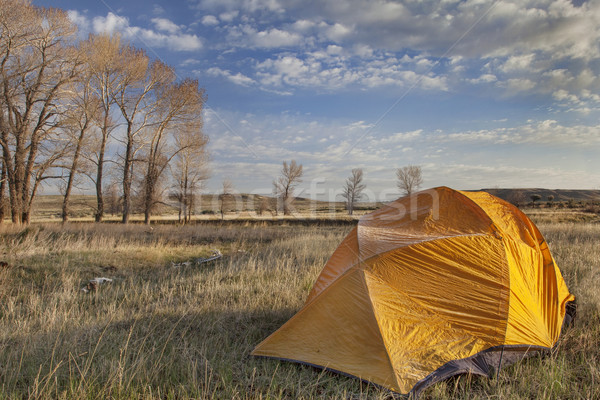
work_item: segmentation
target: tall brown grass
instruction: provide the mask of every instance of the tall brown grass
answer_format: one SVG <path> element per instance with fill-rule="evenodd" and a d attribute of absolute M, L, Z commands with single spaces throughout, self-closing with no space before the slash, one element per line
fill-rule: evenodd
<path fill-rule="evenodd" d="M 325 261 L 351 227 L 346 225 L 301 226 L 228 225 L 154 226 L 105 224 L 43 224 L 22 228 L 7 226 L 0 228 L 0 259 L 9 265 L 0 268 L 0 398 L 138 398 L 265 399 L 298 398 L 377 399 L 392 398 L 389 392 L 354 379 L 300 365 L 248 356 L 254 346 L 299 310 Z M 600 398 L 600 296 L 596 288 L 600 282 L 600 226 L 591 222 L 540 222 L 539 227 L 545 235 L 572 291 L 578 296 L 579 308 L 578 321 L 547 357 L 535 357 L 501 371 L 498 379 L 464 376 L 436 384 L 425 392 L 423 398 L 441 399 L 460 398 L 540 399 L 575 398 L 587 399 Z M 224 257 L 211 263 L 177 267 L 172 264 L 207 256 L 216 248 L 223 252 Z M 114 282 L 98 286 L 97 290 L 86 294 L 80 290 L 89 279 L 99 276 L 113 278 Z"/>

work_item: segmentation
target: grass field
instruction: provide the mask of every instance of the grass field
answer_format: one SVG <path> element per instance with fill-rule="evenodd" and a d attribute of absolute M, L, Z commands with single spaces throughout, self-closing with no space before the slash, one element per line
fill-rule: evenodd
<path fill-rule="evenodd" d="M 0 272 L 0 398 L 128 398 L 277 399 L 284 398 L 387 399 L 393 396 L 387 391 L 353 379 L 301 365 L 248 356 L 253 347 L 300 309 L 319 271 L 351 226 L 324 222 L 317 225 L 252 223 L 172 225 L 66 224 L 36 224 L 23 228 L 4 225 L 0 229 Z M 502 370 L 498 378 L 463 376 L 436 384 L 425 391 L 422 399 L 600 399 L 600 224 L 585 217 L 533 213 L 533 217 L 547 239 L 569 287 L 578 299 L 578 319 L 549 356 L 532 358 Z M 173 267 L 177 263 L 211 255 L 212 249 L 219 249 L 225 256 L 209 264 Z M 89 279 L 99 276 L 115 279 L 87 295 L 80 290 Z"/>

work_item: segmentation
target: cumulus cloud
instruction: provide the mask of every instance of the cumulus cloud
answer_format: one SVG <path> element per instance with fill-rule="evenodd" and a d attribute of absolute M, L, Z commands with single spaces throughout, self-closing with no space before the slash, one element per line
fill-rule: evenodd
<path fill-rule="evenodd" d="M 193 51 L 201 49 L 203 46 L 202 39 L 195 34 L 183 33 L 180 26 L 165 18 L 152 18 L 151 20 L 156 30 L 131 25 L 127 17 L 121 16 L 112 12 L 108 12 L 106 16 L 96 16 L 90 20 L 84 15 L 74 10 L 69 10 L 68 15 L 71 20 L 78 25 L 81 36 L 89 32 L 114 34 L 119 33 L 124 37 L 129 39 L 142 41 L 142 45 L 149 46 L 163 47 L 178 51 Z"/>
<path fill-rule="evenodd" d="M 253 79 L 238 72 L 234 74 L 227 70 L 222 69 L 217 67 L 212 67 L 206 71 L 208 75 L 215 76 L 221 76 L 225 78 L 235 84 L 243 86 L 249 86 L 255 83 Z"/>
<path fill-rule="evenodd" d="M 343 87 L 354 86 L 369 88 L 388 86 L 393 86 L 405 88 L 417 88 L 425 90 L 448 90 L 448 83 L 446 77 L 436 75 L 429 71 L 422 73 L 415 72 L 409 67 L 402 65 L 395 57 L 369 60 L 363 60 L 361 64 L 356 65 L 352 57 L 338 54 L 342 51 L 338 49 L 331 54 L 324 52 L 315 52 L 306 54 L 302 56 L 294 55 L 285 55 L 275 58 L 266 59 L 256 65 L 256 77 L 263 85 L 278 87 L 286 86 L 295 87 L 310 87 L 330 90 Z"/>
<path fill-rule="evenodd" d="M 124 31 L 130 28 L 128 18 L 117 15 L 111 12 L 109 12 L 106 17 L 98 16 L 93 19 L 93 30 L 97 33 L 103 33 L 114 34 L 115 32 L 119 32 Z"/>
<path fill-rule="evenodd" d="M 235 10 L 232 11 L 224 12 L 220 14 L 219 13 L 219 17 L 222 21 L 227 22 L 231 22 L 239 15 L 239 11 Z"/>
<path fill-rule="evenodd" d="M 173 34 L 178 33 L 181 29 L 179 26 L 170 20 L 165 18 L 153 18 L 151 21 L 155 24 L 156 28 L 161 31 L 165 31 L 171 34 Z"/>
<path fill-rule="evenodd" d="M 302 37 L 298 34 L 285 31 L 274 28 L 268 30 L 257 32 L 251 29 L 247 29 L 246 33 L 249 34 L 251 40 L 256 46 L 265 48 L 286 47 L 298 45 L 302 41 Z"/>
<path fill-rule="evenodd" d="M 201 19 L 201 23 L 206 26 L 214 26 L 219 24 L 219 22 L 217 18 L 215 16 L 211 15 L 206 15 Z"/>
<path fill-rule="evenodd" d="M 524 55 L 510 56 L 499 69 L 504 72 L 521 71 L 525 70 L 530 72 L 532 69 L 532 63 L 535 58 L 535 54 L 528 54 Z"/>
<path fill-rule="evenodd" d="M 230 46 L 249 46 L 279 50 L 294 48 L 294 57 L 307 60 L 308 54 L 317 52 L 316 47 L 338 46 L 353 51 L 356 57 L 349 73 L 363 75 L 362 81 L 372 86 L 397 85 L 399 78 L 386 74 L 370 74 L 371 60 L 384 55 L 404 53 L 409 48 L 410 54 L 429 55 L 410 66 L 423 77 L 421 86 L 446 91 L 449 85 L 460 82 L 500 89 L 509 95 L 519 95 L 525 92 L 551 95 L 559 89 L 581 98 L 581 91 L 586 89 L 598 93 L 600 88 L 596 72 L 600 63 L 600 3 L 595 1 L 575 2 L 564 0 L 483 0 L 424 2 L 382 0 L 377 2 L 365 0 L 297 0 L 282 2 L 275 0 L 249 0 L 237 1 L 197 0 L 196 7 L 206 13 L 218 15 L 242 15 L 246 25 L 232 26 L 227 38 Z M 440 65 L 432 64 L 432 60 L 440 60 L 449 79 L 440 79 Z M 551 75 L 546 73 L 566 69 L 572 76 Z M 344 81 L 352 85 L 361 78 L 356 77 Z M 425 73 L 434 68 L 437 77 Z M 344 82 L 338 79 L 333 86 L 340 87 Z M 269 29 L 263 28 L 267 20 Z"/>
<path fill-rule="evenodd" d="M 493 74 L 483 74 L 476 78 L 468 79 L 469 82 L 472 83 L 476 84 L 481 83 L 491 83 L 497 81 L 497 77 Z"/>
<path fill-rule="evenodd" d="M 89 30 L 90 22 L 88 18 L 84 15 L 75 10 L 69 10 L 68 9 L 67 14 L 70 20 L 78 26 L 80 30 L 84 31 L 84 32 Z"/>
<path fill-rule="evenodd" d="M 600 93 L 598 74 L 600 63 L 600 2 L 590 1 L 575 4 L 566 0 L 480 0 L 431 2 L 347 0 L 293 0 L 284 2 L 274 0 L 192 0 L 192 5 L 198 12 L 199 22 L 219 33 L 208 44 L 226 57 L 240 49 L 258 51 L 252 56 L 253 63 L 240 64 L 238 72 L 229 63 L 230 76 L 243 76 L 262 83 L 264 90 L 289 94 L 294 88 L 309 87 L 331 90 L 349 88 L 413 87 L 424 90 L 447 91 L 458 85 L 478 85 L 511 97 L 534 93 L 545 95 L 566 109 L 588 112 L 599 107 L 593 95 Z M 113 13 L 90 19 L 75 10 L 68 15 L 80 26 L 95 32 L 120 32 L 124 35 L 139 38 L 149 45 L 184 51 L 199 50 L 204 44 L 202 39 L 169 19 L 158 17 L 151 19 L 153 29 L 132 26 L 127 18 Z M 247 80 L 240 79 L 239 84 L 247 85 Z"/>
<path fill-rule="evenodd" d="M 500 128 L 489 130 L 470 131 L 440 135 L 440 139 L 452 142 L 488 143 L 495 144 L 531 144 L 565 146 L 596 146 L 600 145 L 600 125 L 580 125 L 566 126 L 561 124 L 555 120 L 548 119 L 548 120 L 530 122 L 524 125 L 510 128 Z"/>

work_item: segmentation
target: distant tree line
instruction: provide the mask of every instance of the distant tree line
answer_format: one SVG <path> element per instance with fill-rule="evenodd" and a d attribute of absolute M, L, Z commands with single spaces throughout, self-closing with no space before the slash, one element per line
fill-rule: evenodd
<path fill-rule="evenodd" d="M 9 211 L 13 223 L 29 223 L 32 204 L 42 184 L 49 179 L 60 180 L 63 195 L 62 220 L 68 221 L 70 209 L 70 197 L 74 188 L 88 181 L 95 189 L 96 198 L 95 221 L 102 221 L 105 213 L 107 192 L 112 199 L 118 193 L 122 222 L 127 224 L 135 204 L 143 213 L 147 224 L 156 207 L 162 202 L 165 194 L 180 205 L 180 220 L 189 220 L 193 207 L 194 197 L 207 177 L 207 138 L 202 131 L 202 112 L 206 95 L 195 79 L 178 79 L 173 68 L 158 60 L 151 60 L 145 52 L 122 41 L 118 35 L 90 35 L 87 40 L 77 41 L 77 29 L 63 10 L 33 6 L 29 0 L 3 0 L 0 4 L 0 144 L 1 149 L 0 222 Z"/>
<path fill-rule="evenodd" d="M 273 193 L 277 199 L 277 204 L 276 211 L 281 208 L 283 211 L 284 215 L 289 215 L 294 198 L 294 191 L 296 186 L 302 182 L 303 170 L 303 166 L 292 159 L 289 164 L 285 161 L 283 162 L 282 169 L 278 178 L 273 181 Z M 356 204 L 363 198 L 363 192 L 366 188 L 366 184 L 363 183 L 363 169 L 356 168 L 351 170 L 351 176 L 347 179 L 340 195 L 344 198 L 346 209 L 349 215 L 352 215 Z M 415 191 L 419 189 L 423 182 L 422 173 L 422 167 L 414 165 L 410 165 L 396 169 L 397 185 L 404 195 L 409 196 Z M 223 216 L 223 208 L 221 208 L 221 215 Z M 226 193 L 224 188 L 222 196 Z"/>

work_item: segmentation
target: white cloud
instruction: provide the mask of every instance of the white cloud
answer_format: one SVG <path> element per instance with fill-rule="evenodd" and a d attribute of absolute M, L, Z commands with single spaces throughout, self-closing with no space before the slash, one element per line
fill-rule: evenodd
<path fill-rule="evenodd" d="M 305 32 L 312 28 L 316 25 L 315 22 L 307 20 L 296 20 L 292 25 L 293 29 L 301 32 Z"/>
<path fill-rule="evenodd" d="M 251 39 L 254 44 L 259 47 L 269 48 L 282 47 L 288 47 L 297 45 L 302 42 L 302 37 L 298 34 L 285 31 L 274 28 L 266 31 L 256 32 L 251 32 Z"/>
<path fill-rule="evenodd" d="M 211 15 L 206 15 L 201 19 L 201 23 L 206 26 L 214 26 L 219 24 L 219 22 L 217 18 L 215 16 Z"/>
<path fill-rule="evenodd" d="M 506 72 L 520 71 L 527 70 L 531 70 L 532 66 L 531 67 L 532 62 L 535 58 L 535 54 L 528 54 L 526 55 L 510 56 L 506 61 L 500 68 L 501 71 Z"/>
<path fill-rule="evenodd" d="M 158 30 L 167 32 L 171 34 L 174 34 L 179 32 L 181 28 L 179 26 L 168 19 L 164 18 L 153 18 L 151 21 L 153 22 Z"/>
<path fill-rule="evenodd" d="M 213 67 L 206 70 L 207 74 L 214 76 L 220 76 L 225 78 L 235 84 L 243 86 L 249 86 L 255 84 L 255 81 L 251 78 L 244 75 L 238 72 L 234 74 L 227 70 L 224 70 L 217 67 Z"/>
<path fill-rule="evenodd" d="M 525 92 L 529 91 L 537 85 L 533 80 L 517 78 L 507 79 L 506 84 L 501 83 L 500 86 L 505 86 L 508 90 L 512 94 L 520 92 Z"/>
<path fill-rule="evenodd" d="M 506 144 L 528 144 L 543 145 L 566 146 L 600 146 L 600 125 L 583 125 L 565 126 L 558 123 L 557 121 L 548 119 L 541 121 L 533 121 L 523 125 L 511 128 L 502 128 L 487 130 L 470 131 L 441 135 L 439 139 L 454 142 L 458 141 L 462 142 L 479 143 Z"/>
<path fill-rule="evenodd" d="M 341 42 L 345 38 L 351 33 L 351 29 L 339 23 L 335 23 L 334 25 L 330 26 L 326 26 L 324 32 L 326 37 L 330 40 L 337 42 Z"/>
<path fill-rule="evenodd" d="M 85 32 L 89 31 L 90 26 L 90 22 L 88 18 L 84 15 L 75 10 L 68 10 L 67 13 L 69 19 L 79 27 L 79 29 Z"/>
<path fill-rule="evenodd" d="M 123 31 L 130 26 L 127 18 L 108 12 L 107 17 L 98 16 L 93 18 L 93 28 L 96 33 L 105 33 L 112 34 Z"/>
<path fill-rule="evenodd" d="M 495 82 L 497 81 L 497 77 L 493 74 L 482 74 L 477 78 L 468 80 L 469 82 L 477 84 L 478 83 L 490 83 Z"/>
<path fill-rule="evenodd" d="M 201 49 L 203 46 L 202 40 L 198 36 L 190 34 L 180 34 L 178 35 L 170 35 L 165 38 L 161 37 L 159 42 L 162 47 L 171 47 L 175 50 L 180 51 L 193 51 Z"/>
<path fill-rule="evenodd" d="M 258 80 L 267 87 L 271 86 L 310 87 L 331 90 L 344 87 L 355 86 L 370 88 L 389 86 L 411 88 L 415 87 L 423 90 L 448 91 L 447 77 L 438 76 L 430 72 L 426 74 L 419 74 L 398 64 L 398 60 L 393 58 L 366 60 L 356 66 L 351 57 L 340 54 L 330 54 L 320 51 L 304 55 L 303 57 L 288 55 L 266 60 L 256 65 L 256 75 Z"/>
<path fill-rule="evenodd" d="M 200 64 L 200 60 L 195 59 L 191 58 L 189 58 L 178 64 L 183 67 L 185 67 Z"/>
<path fill-rule="evenodd" d="M 234 11 L 230 11 L 219 14 L 220 21 L 221 20 L 225 22 L 231 22 L 239 15 L 239 11 L 235 10 Z"/>
<path fill-rule="evenodd" d="M 349 71 L 359 76 L 347 76 L 331 69 L 325 73 L 340 77 L 330 87 L 339 87 L 361 81 L 366 87 L 397 86 L 402 79 L 389 73 L 370 72 L 374 60 L 395 53 L 400 57 L 409 48 L 416 59 L 409 68 L 423 77 L 419 86 L 437 90 L 448 90 L 452 85 L 462 82 L 499 88 L 507 94 L 539 93 L 549 95 L 560 89 L 580 97 L 584 88 L 599 94 L 600 84 L 597 78 L 600 61 L 600 2 L 589 1 L 576 5 L 566 0 L 494 0 L 402 2 L 357 0 L 321 0 L 317 8 L 313 2 L 264 0 L 198 0 L 198 8 L 204 12 L 222 16 L 230 22 L 239 17 L 245 25 L 231 26 L 226 39 L 229 46 L 240 47 L 250 46 L 275 50 L 293 51 L 292 56 L 307 61 L 310 53 L 315 54 L 328 46 L 336 46 L 353 51 L 357 57 Z M 549 75 L 549 71 L 567 70 L 571 76 Z M 343 55 L 336 47 L 330 47 L 329 55 Z M 268 55 L 272 59 L 289 55 L 280 53 Z M 437 63 L 441 56 L 444 72 Z M 289 16 L 298 16 L 297 20 L 290 21 Z M 436 76 L 426 73 L 433 68 Z"/>
<path fill-rule="evenodd" d="M 339 46 L 335 45 L 328 45 L 326 49 L 326 51 L 328 54 L 335 55 L 339 55 L 343 53 L 343 48 Z"/>
<path fill-rule="evenodd" d="M 165 9 L 159 5 L 158 4 L 154 4 L 152 9 L 152 13 L 155 15 L 162 15 L 165 13 Z"/>
<path fill-rule="evenodd" d="M 131 39 L 137 39 L 141 41 L 143 45 L 148 46 L 165 47 L 177 51 L 196 51 L 203 47 L 202 39 L 194 34 L 180 33 L 181 28 L 167 19 L 161 18 L 153 18 L 152 21 L 159 30 L 167 33 L 160 32 L 153 30 L 130 25 L 128 18 L 109 12 L 106 17 L 98 16 L 93 18 L 92 23 L 94 33 L 104 33 L 113 34 L 119 32 L 125 37 Z"/>

